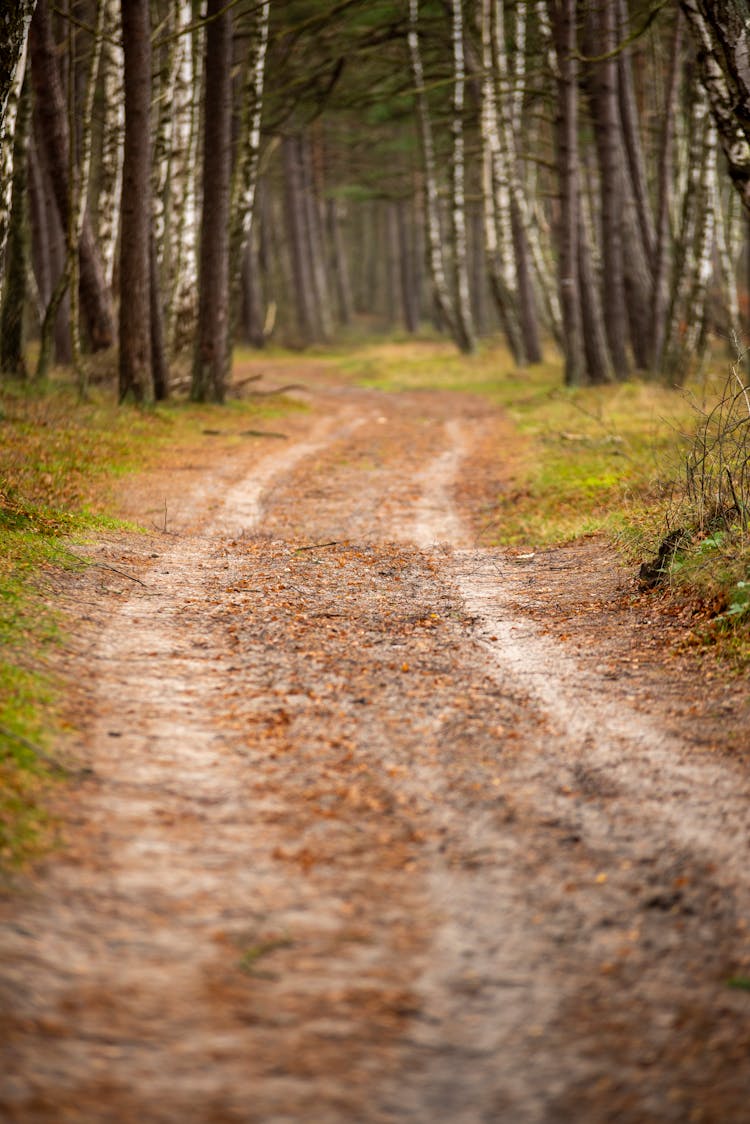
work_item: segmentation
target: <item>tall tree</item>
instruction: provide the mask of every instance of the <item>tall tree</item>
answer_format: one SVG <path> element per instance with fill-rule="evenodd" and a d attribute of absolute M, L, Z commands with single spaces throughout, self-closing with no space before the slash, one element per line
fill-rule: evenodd
<path fill-rule="evenodd" d="M 5 6 L 0 41 L 0 279 L 2 275 L 2 263 L 9 226 L 12 188 L 14 134 L 19 98 L 25 70 L 29 29 L 36 0 L 18 0 Z"/>
<path fill-rule="evenodd" d="M 409 0 L 409 24 L 407 38 L 415 93 L 424 177 L 425 215 L 428 244 L 428 257 L 435 303 L 441 318 L 455 339 L 461 344 L 460 331 L 446 278 L 442 247 L 436 165 L 430 113 L 426 94 L 424 72 L 419 42 L 419 0 Z"/>
<path fill-rule="evenodd" d="M 452 27 L 454 90 L 452 120 L 453 145 L 451 195 L 451 221 L 453 245 L 455 306 L 456 312 L 457 341 L 462 351 L 470 353 L 475 350 L 476 344 L 470 297 L 465 204 L 465 154 L 463 122 L 466 78 L 464 48 L 463 17 L 461 0 L 452 0 Z"/>
<path fill-rule="evenodd" d="M 604 283 L 602 287 L 604 319 L 609 350 L 616 375 L 622 379 L 627 375 L 629 366 L 626 350 L 627 316 L 626 309 L 622 219 L 624 200 L 624 167 L 618 99 L 616 44 L 617 40 L 616 9 L 611 0 L 603 0 L 595 7 L 589 8 L 585 41 L 588 55 L 603 57 L 591 65 L 587 73 L 599 170 L 602 259 Z"/>
<path fill-rule="evenodd" d="M 747 211 L 750 212 L 750 6 L 746 0 L 679 0 L 696 46 L 701 77 L 707 93 L 730 175 Z"/>
<path fill-rule="evenodd" d="M 30 87 L 27 79 L 23 85 L 17 117 L 14 142 L 11 210 L 2 293 L 2 308 L 0 314 L 0 370 L 23 377 L 26 373 L 23 351 L 23 323 L 27 291 L 27 278 L 29 271 L 28 198 L 28 156 L 31 114 Z"/>
<path fill-rule="evenodd" d="M 150 136 L 151 110 L 151 41 L 149 0 L 122 0 L 122 34 L 124 63 L 125 124 L 121 214 L 120 271 L 120 338 L 119 387 L 120 399 L 131 396 L 138 402 L 148 402 L 153 396 L 151 337 L 150 225 L 151 221 L 151 159 Z"/>
<path fill-rule="evenodd" d="M 575 0 L 548 0 L 556 57 L 558 112 L 556 131 L 560 193 L 559 248 L 559 281 L 564 333 L 565 380 L 568 385 L 580 385 L 587 379 L 583 334 L 583 317 L 580 293 L 580 272 L 579 268 L 580 220 L 578 138 L 578 74 Z"/>
<path fill-rule="evenodd" d="M 31 54 L 33 91 L 39 130 L 39 141 L 44 147 L 54 195 L 63 229 L 68 230 L 71 196 L 70 172 L 71 162 L 71 143 L 65 96 L 60 76 L 57 45 L 54 37 L 48 0 L 39 0 L 31 24 L 29 40 Z M 111 298 L 89 216 L 85 213 L 79 246 L 81 307 L 91 348 L 96 351 L 111 346 L 114 341 L 114 319 Z"/>
<path fill-rule="evenodd" d="M 517 277 L 513 248 L 511 202 L 508 154 L 501 141 L 498 102 L 494 78 L 497 60 L 493 45 L 494 22 L 502 17 L 493 0 L 482 0 L 481 14 L 482 63 L 481 112 L 482 162 L 482 191 L 486 249 L 490 282 L 509 347 L 516 362 L 523 366 L 527 360 L 519 313 L 519 299 L 516 285 Z M 503 44 L 503 32 L 499 30 L 497 43 Z"/>
<path fill-rule="evenodd" d="M 203 200 L 201 217 L 198 321 L 194 351 L 191 396 L 194 400 L 223 402 L 228 364 L 230 314 L 229 241 L 231 177 L 232 81 L 232 11 L 223 0 L 208 0 L 206 12 L 206 32 L 203 147 Z"/>

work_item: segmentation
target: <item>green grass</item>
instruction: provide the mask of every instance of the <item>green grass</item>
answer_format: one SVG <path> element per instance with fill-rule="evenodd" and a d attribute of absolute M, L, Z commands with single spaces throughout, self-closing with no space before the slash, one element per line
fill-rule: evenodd
<path fill-rule="evenodd" d="M 668 532 L 685 525 L 689 532 L 665 579 L 679 596 L 700 599 L 715 619 L 705 635 L 744 664 L 750 657 L 750 535 L 738 525 L 703 529 L 684 497 L 685 464 L 700 422 L 725 393 L 729 360 L 718 355 L 700 379 L 679 390 L 637 379 L 609 387 L 566 389 L 560 362 L 552 358 L 523 372 L 515 371 L 504 347 L 484 346 L 475 356 L 463 357 L 445 342 L 422 340 L 399 345 L 370 340 L 349 354 L 330 353 L 331 360 L 343 374 L 365 385 L 392 392 L 432 389 L 480 395 L 502 407 L 514 424 L 519 447 L 511 451 L 498 449 L 498 464 L 510 463 L 510 478 L 491 500 L 485 531 L 489 543 L 532 549 L 554 546 L 597 533 L 609 536 L 633 567 L 655 554 Z"/>
<path fill-rule="evenodd" d="M 507 491 L 498 493 L 490 520 L 495 544 L 542 548 L 600 531 L 623 533 L 636 549 L 658 545 L 665 480 L 680 460 L 681 431 L 691 425 L 692 409 L 685 395 L 654 384 L 635 381 L 604 388 L 565 389 L 560 361 L 549 360 L 519 373 L 504 347 L 483 347 L 476 356 L 462 357 L 450 345 L 431 341 L 413 342 L 404 346 L 370 343 L 354 354 L 330 358 L 344 374 L 365 385 L 392 392 L 431 389 L 481 395 L 505 409 L 521 439 L 513 465 L 513 479 Z"/>

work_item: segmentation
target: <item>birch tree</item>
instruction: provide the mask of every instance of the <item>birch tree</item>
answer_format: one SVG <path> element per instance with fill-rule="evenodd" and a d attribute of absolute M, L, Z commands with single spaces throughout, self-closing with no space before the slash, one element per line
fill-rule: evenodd
<path fill-rule="evenodd" d="M 87 389 L 86 373 L 82 365 L 79 314 L 79 250 L 87 209 L 92 150 L 92 115 L 96 82 L 102 49 L 105 9 L 104 0 L 97 0 L 94 15 L 94 23 L 84 83 L 79 144 L 80 153 L 77 157 L 74 142 L 70 146 L 68 227 L 67 250 L 67 274 L 70 290 L 70 324 L 72 361 L 78 380 L 80 393 L 85 394 Z M 68 118 L 71 138 L 75 137 L 76 110 L 75 67 L 71 64 L 68 82 Z M 68 28 L 71 61 L 74 57 L 73 40 L 73 22 L 69 19 Z"/>
<path fill-rule="evenodd" d="M 453 337 L 460 345 L 460 331 L 446 278 L 442 247 L 442 240 L 434 146 L 429 108 L 426 94 L 424 72 L 419 43 L 419 21 L 418 0 L 409 0 L 409 20 L 407 38 L 411 68 L 414 85 L 424 180 L 425 218 L 427 233 L 428 257 L 435 304 L 443 321 Z"/>
<path fill-rule="evenodd" d="M 11 204 L 2 292 L 2 308 L 0 314 L 0 370 L 24 378 L 27 372 L 23 352 L 23 323 L 27 292 L 27 277 L 29 273 L 28 196 L 28 161 L 31 115 L 30 88 L 28 78 L 23 84 L 15 123 Z"/>
<path fill-rule="evenodd" d="M 62 227 L 68 231 L 71 212 L 71 138 L 65 95 L 60 77 L 57 45 L 53 35 L 48 0 L 39 0 L 31 24 L 29 38 L 32 83 L 35 100 L 36 120 L 39 126 L 38 142 L 44 146 L 51 184 Z M 79 244 L 81 308 L 91 348 L 96 351 L 111 346 L 114 341 L 114 319 L 110 293 L 105 277 L 101 258 L 88 213 L 84 213 Z"/>
<path fill-rule="evenodd" d="M 2 265 L 9 226 L 12 188 L 14 136 L 19 100 L 25 72 L 29 30 L 36 0 L 19 0 L 6 4 L 0 18 L 0 281 L 2 277 Z"/>
<path fill-rule="evenodd" d="M 264 80 L 269 28 L 270 0 L 262 0 L 254 11 L 250 34 L 250 45 L 240 117 L 238 151 L 234 166 L 231 201 L 230 262 L 230 274 L 235 290 L 239 282 L 240 266 L 252 229 L 259 166 Z"/>
<path fill-rule="evenodd" d="M 120 0 L 105 0 L 104 29 L 100 66 L 102 95 L 102 137 L 98 181 L 97 210 L 97 237 L 107 283 L 112 287 L 119 226 L 122 177 L 124 122 L 123 60 L 120 38 Z"/>
<path fill-rule="evenodd" d="M 508 156 L 501 143 L 494 75 L 492 13 L 495 0 L 482 0 L 481 14 L 482 70 L 481 105 L 482 168 L 482 190 L 486 249 L 491 285 L 508 343 L 515 361 L 522 366 L 526 361 L 526 352 L 520 323 L 516 268 L 513 250 L 509 166 Z"/>
<path fill-rule="evenodd" d="M 170 220 L 167 231 L 168 244 L 164 251 L 165 259 L 163 264 L 165 321 L 165 345 L 169 354 L 173 354 L 193 332 L 196 318 L 196 295 L 198 283 L 198 266 L 197 261 L 199 134 L 201 97 L 194 95 L 202 86 L 204 30 L 202 26 L 192 28 L 192 0 L 177 0 L 177 57 L 175 91 L 171 117 L 172 121 L 170 185 Z"/>
<path fill-rule="evenodd" d="M 747 211 L 750 212 L 750 9 L 746 0 L 679 0 L 696 47 L 701 78 L 705 87 L 730 175 Z"/>

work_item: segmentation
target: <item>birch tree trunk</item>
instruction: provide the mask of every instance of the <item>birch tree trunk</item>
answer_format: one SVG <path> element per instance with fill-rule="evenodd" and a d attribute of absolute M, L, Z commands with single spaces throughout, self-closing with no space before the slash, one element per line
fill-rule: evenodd
<path fill-rule="evenodd" d="M 680 78 L 680 69 L 683 23 L 678 9 L 671 44 L 670 64 L 666 92 L 658 167 L 658 188 L 657 219 L 652 296 L 652 317 L 649 335 L 649 366 L 655 371 L 658 367 L 664 347 L 669 307 L 669 287 L 671 256 L 671 244 L 670 215 L 674 173 L 674 161 L 673 156 Z"/>
<path fill-rule="evenodd" d="M 229 358 L 230 299 L 229 278 L 229 242 L 231 175 L 231 109 L 232 13 L 223 0 L 208 0 L 207 10 L 204 98 L 203 166 L 203 197 L 201 219 L 198 322 L 194 353 L 191 398 L 196 401 L 224 402 Z"/>
<path fill-rule="evenodd" d="M 20 378 L 27 377 L 23 351 L 23 323 L 27 292 L 27 277 L 29 268 L 28 197 L 28 160 L 31 114 L 30 84 L 27 77 L 23 84 L 18 106 L 14 132 L 13 165 L 10 219 L 5 251 L 5 265 L 2 289 L 2 308 L 0 314 L 0 370 Z"/>
<path fill-rule="evenodd" d="M 454 309 L 446 279 L 443 255 L 433 137 L 425 86 L 424 74 L 419 44 L 418 27 L 418 0 L 409 0 L 409 25 L 407 38 L 412 72 L 415 88 L 415 97 L 421 146 L 424 177 L 425 216 L 427 229 L 429 263 L 435 303 L 439 310 L 441 320 L 447 327 L 455 340 L 459 342 L 459 330 Z"/>
<path fill-rule="evenodd" d="M 456 317 L 457 341 L 462 352 L 471 354 L 476 348 L 475 332 L 472 315 L 469 281 L 465 204 L 465 166 L 463 121 L 465 90 L 465 72 L 462 7 L 461 0 L 452 0 L 452 29 L 454 84 L 452 128 L 453 140 L 451 218 L 454 258 L 454 282 Z"/>
<path fill-rule="evenodd" d="M 503 85 L 507 53 L 496 45 L 492 57 L 493 66 L 501 81 L 501 109 L 507 105 L 507 98 L 511 97 L 514 108 L 513 118 L 506 112 L 500 112 L 500 123 L 508 159 L 512 204 L 513 237 L 516 255 L 521 324 L 529 360 L 534 362 L 540 354 L 536 324 L 535 305 L 532 306 L 527 290 L 532 287 L 526 273 L 532 269 L 549 329 L 559 346 L 563 346 L 563 325 L 559 299 L 555 284 L 553 265 L 543 246 L 540 231 L 540 224 L 535 221 L 529 201 L 528 190 L 523 178 L 519 155 L 520 117 L 523 99 L 522 87 L 504 89 Z M 547 14 L 543 2 L 539 10 L 541 39 L 554 60 L 555 56 Z M 496 5 L 494 16 L 494 44 L 503 44 L 497 33 L 502 26 L 499 9 Z M 512 70 L 515 82 L 521 82 L 524 71 L 523 63 L 517 60 Z M 520 0 L 517 6 L 516 33 L 519 36 L 519 23 L 527 5 Z M 517 52 L 525 39 L 525 33 L 518 42 Z M 527 248 L 529 261 L 524 260 Z M 557 69 L 554 61 L 553 72 Z"/>
<path fill-rule="evenodd" d="M 124 124 L 123 61 L 120 40 L 120 0 L 105 0 L 104 36 L 100 66 L 102 74 L 102 146 L 99 171 L 99 187 L 97 203 L 97 239 L 100 249 L 105 277 L 108 285 L 112 288 L 118 235 L 121 197 Z"/>
<path fill-rule="evenodd" d="M 750 14 L 746 0 L 679 0 L 697 49 L 699 68 L 732 180 L 746 209 L 750 213 Z"/>
<path fill-rule="evenodd" d="M 742 329 L 738 295 L 736 270 L 733 258 L 731 232 L 733 218 L 730 207 L 725 219 L 718 176 L 716 176 L 713 186 L 713 209 L 716 227 L 716 244 L 721 282 L 726 310 L 726 321 L 725 330 L 731 353 L 735 355 L 742 350 Z M 732 199 L 737 197 L 733 192 Z"/>
<path fill-rule="evenodd" d="M 165 252 L 168 268 L 164 271 L 165 347 L 169 354 L 174 354 L 193 336 L 197 312 L 198 267 L 197 260 L 199 136 L 200 130 L 201 99 L 194 94 L 202 85 L 204 30 L 202 26 L 187 32 L 192 22 L 192 0 L 174 0 L 177 4 L 178 54 L 172 125 L 171 150 L 172 158 L 170 199 L 171 213 L 168 229 L 169 245 Z"/>
<path fill-rule="evenodd" d="M 122 33 L 124 64 L 125 124 L 121 212 L 120 273 L 120 314 L 119 391 L 120 401 L 131 395 L 137 402 L 149 402 L 153 397 L 151 334 L 150 237 L 151 211 L 151 40 L 149 0 L 122 0 Z"/>
<path fill-rule="evenodd" d="M 32 67 L 31 71 L 40 142 L 44 145 L 48 168 L 62 227 L 67 231 L 70 212 L 70 139 L 65 100 L 58 67 L 57 46 L 54 40 L 47 0 L 39 0 L 32 20 L 29 39 Z M 114 340 L 114 321 L 109 289 L 88 214 L 84 218 L 79 247 L 81 304 L 90 344 L 94 351 L 110 347 Z"/>
<path fill-rule="evenodd" d="M 170 233 L 172 221 L 173 146 L 174 132 L 173 119 L 176 97 L 178 69 L 183 45 L 177 31 L 179 9 L 174 0 L 170 0 L 161 28 L 165 41 L 153 61 L 152 118 L 153 141 L 151 161 L 152 167 L 152 235 L 157 267 L 161 279 L 166 281 L 171 271 L 170 255 L 172 244 Z"/>
<path fill-rule="evenodd" d="M 0 36 L 0 282 L 2 281 L 5 246 L 9 228 L 12 190 L 14 136 L 20 95 L 25 71 L 29 30 L 36 0 L 22 0 L 8 7 L 2 18 L 3 30 Z"/>
<path fill-rule="evenodd" d="M 255 9 L 251 35 L 250 55 L 248 59 L 239 130 L 239 151 L 235 164 L 232 186 L 230 248 L 230 277 L 233 288 L 237 284 L 240 264 L 251 232 L 258 175 L 265 64 L 268 43 L 270 0 L 262 0 Z"/>
<path fill-rule="evenodd" d="M 519 315 L 516 268 L 513 252 L 508 156 L 501 143 L 499 127 L 497 98 L 493 76 L 496 61 L 493 57 L 493 7 L 496 0 L 482 0 L 481 15 L 482 49 L 482 93 L 481 116 L 482 156 L 482 189 L 486 250 L 491 287 L 509 347 L 516 363 L 522 367 L 527 359 Z M 496 38 L 501 41 L 501 30 Z"/>
<path fill-rule="evenodd" d="M 691 303 L 691 294 L 701 295 L 701 286 L 698 276 L 703 264 L 704 242 L 709 233 L 713 234 L 713 215 L 707 215 L 711 210 L 712 192 L 710 187 L 706 195 L 707 176 L 715 164 L 716 133 L 712 126 L 708 101 L 703 91 L 699 88 L 695 90 L 690 120 L 690 134 L 691 138 L 688 177 L 683 200 L 681 225 L 673 257 L 670 306 L 664 345 L 658 367 L 671 379 L 682 380 L 682 367 L 689 352 L 685 344 L 690 324 L 697 322 L 699 334 L 703 323 L 703 307 L 697 307 Z M 691 337 L 697 340 L 697 333 L 690 332 Z"/>
<path fill-rule="evenodd" d="M 706 304 L 707 287 L 713 270 L 713 255 L 715 228 L 714 199 L 717 147 L 717 131 L 713 120 L 709 118 L 705 100 L 701 97 L 698 102 L 705 107 L 704 128 L 698 132 L 699 153 L 686 202 L 685 228 L 681 236 L 684 242 L 680 259 L 680 272 L 676 281 L 669 334 L 661 369 L 675 384 L 682 385 L 686 381 L 699 343 L 705 332 Z"/>
<path fill-rule="evenodd" d="M 79 250 L 87 209 L 93 138 L 92 119 L 95 90 L 103 39 L 105 7 L 104 0 L 97 0 L 93 33 L 84 81 L 79 145 L 80 153 L 76 160 L 75 143 L 70 145 L 69 189 L 70 194 L 68 228 L 67 264 L 70 292 L 70 326 L 72 359 L 81 396 L 87 393 L 87 376 L 81 360 L 79 300 Z M 76 108 L 75 68 L 71 63 L 68 80 L 69 134 L 75 138 Z M 74 60 L 73 23 L 69 18 L 69 44 L 70 58 Z"/>

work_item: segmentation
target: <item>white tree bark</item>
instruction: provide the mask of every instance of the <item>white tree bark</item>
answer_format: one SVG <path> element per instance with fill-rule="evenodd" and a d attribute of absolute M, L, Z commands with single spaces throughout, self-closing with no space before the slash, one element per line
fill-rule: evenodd
<path fill-rule="evenodd" d="M 97 208 L 97 235 L 107 282 L 112 286 L 117 241 L 119 230 L 119 212 L 121 195 L 124 125 L 123 58 L 120 40 L 120 11 L 119 0 L 105 0 L 104 33 L 101 62 L 103 101 L 102 145 Z"/>
<path fill-rule="evenodd" d="M 481 124 L 482 146 L 482 186 L 485 238 L 489 273 L 493 291 L 508 342 L 516 362 L 523 366 L 526 361 L 518 310 L 517 276 L 512 237 L 511 192 L 508 155 L 502 143 L 494 78 L 492 11 L 495 0 L 482 0 L 481 9 L 482 56 L 482 83 Z"/>
<path fill-rule="evenodd" d="M 16 12 L 6 12 L 3 18 L 3 38 L 0 73 L 0 280 L 2 275 L 5 245 L 9 228 L 13 172 L 13 154 L 16 119 L 26 66 L 29 28 L 35 5 L 35 0 L 25 0 L 16 6 Z"/>
<path fill-rule="evenodd" d="M 195 92 L 201 85 L 204 29 L 200 28 L 187 32 L 192 22 L 192 0 L 178 0 L 178 54 L 171 137 L 172 169 L 171 202 L 172 218 L 168 231 L 170 242 L 168 253 L 169 273 L 164 285 L 165 331 L 167 352 L 171 354 L 183 344 L 191 333 L 197 310 L 198 252 L 197 239 L 199 206 L 197 176 L 199 163 L 200 101 Z"/>
<path fill-rule="evenodd" d="M 433 137 L 425 89 L 424 74 L 418 38 L 418 0 L 409 0 L 409 28 L 407 38 L 414 84 L 424 172 L 425 210 L 427 226 L 429 262 L 435 300 L 443 320 L 449 328 L 452 336 L 457 339 L 456 318 L 447 283 L 443 258 Z"/>
<path fill-rule="evenodd" d="M 265 67 L 269 30 L 270 0 L 262 0 L 255 11 L 250 56 L 247 66 L 240 127 L 239 151 L 235 164 L 232 188 L 230 259 L 231 281 L 234 286 L 239 279 L 239 267 L 251 234 L 259 165 Z"/>

